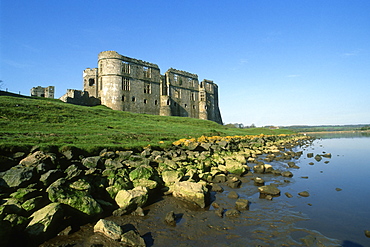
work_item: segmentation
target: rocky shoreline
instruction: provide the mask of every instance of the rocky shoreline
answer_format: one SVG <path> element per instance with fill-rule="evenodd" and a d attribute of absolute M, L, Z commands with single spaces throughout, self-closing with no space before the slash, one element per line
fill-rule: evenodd
<path fill-rule="evenodd" d="M 36 147 L 28 154 L 19 152 L 0 156 L 0 227 L 1 231 L 0 246 L 36 246 L 58 235 L 68 235 L 78 230 L 84 224 L 93 222 L 95 234 L 102 235 L 123 246 L 148 246 L 148 240 L 134 227 L 125 228 L 115 222 L 104 219 L 109 216 L 116 217 L 132 217 L 132 215 L 145 215 L 144 207 L 151 204 L 163 196 L 170 196 L 200 209 L 211 206 L 219 217 L 236 217 L 241 211 L 249 209 L 250 202 L 231 193 L 227 195 L 236 199 L 234 208 L 226 210 L 218 205 L 211 196 L 213 192 L 222 192 L 223 188 L 219 184 L 224 184 L 233 189 L 240 187 L 245 177 L 253 180 L 262 197 L 271 200 L 280 194 L 280 190 L 273 184 L 265 185 L 263 180 L 257 174 L 268 174 L 287 178 L 294 175 L 288 170 L 297 168 L 291 160 L 300 157 L 303 153 L 291 151 L 294 147 L 305 145 L 313 140 L 309 137 L 298 135 L 288 136 L 284 135 L 274 136 L 259 135 L 261 136 L 213 137 L 203 137 L 196 139 L 185 139 L 175 142 L 172 147 L 163 149 L 147 147 L 139 151 L 116 151 L 102 150 L 98 156 L 82 155 L 80 150 L 70 149 L 55 153 L 46 153 Z M 163 220 L 169 225 L 175 225 L 180 216 L 169 210 Z M 287 161 L 287 169 L 276 169 L 267 163 L 275 160 Z M 264 155 L 264 162 L 258 161 L 256 157 Z"/>

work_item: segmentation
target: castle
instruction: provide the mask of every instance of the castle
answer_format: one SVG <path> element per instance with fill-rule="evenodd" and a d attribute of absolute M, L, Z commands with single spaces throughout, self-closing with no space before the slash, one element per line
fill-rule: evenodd
<path fill-rule="evenodd" d="M 54 86 L 50 86 L 46 87 L 36 86 L 38 87 L 34 87 L 30 90 L 32 98 L 33 97 L 41 97 L 50 98 L 54 98 Z"/>
<path fill-rule="evenodd" d="M 68 89 L 67 93 L 59 98 L 65 102 L 84 105 L 96 105 L 100 103 L 112 109 L 117 110 L 166 116 L 176 116 L 189 117 L 210 120 L 222 124 L 222 120 L 218 103 L 218 85 L 209 80 L 198 81 L 198 76 L 189 72 L 178 70 L 171 68 L 161 75 L 158 65 L 136 59 L 123 56 L 114 51 L 103 51 L 98 56 L 98 68 L 88 68 L 83 71 L 83 91 Z"/>

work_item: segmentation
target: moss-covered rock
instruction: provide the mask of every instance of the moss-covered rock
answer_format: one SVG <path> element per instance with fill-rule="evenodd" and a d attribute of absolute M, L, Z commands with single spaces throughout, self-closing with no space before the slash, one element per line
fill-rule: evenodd
<path fill-rule="evenodd" d="M 139 179 L 149 179 L 153 174 L 153 169 L 151 166 L 147 165 L 143 165 L 138 167 L 129 173 L 130 180 L 133 181 Z"/>
<path fill-rule="evenodd" d="M 126 210 L 134 210 L 138 207 L 142 207 L 147 201 L 148 197 L 148 192 L 147 188 L 142 186 L 138 186 L 131 190 L 122 190 L 118 192 L 115 198 L 115 200 L 119 207 Z"/>

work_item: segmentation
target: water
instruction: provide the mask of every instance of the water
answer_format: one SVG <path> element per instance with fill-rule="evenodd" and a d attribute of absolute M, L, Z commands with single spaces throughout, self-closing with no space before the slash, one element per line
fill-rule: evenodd
<path fill-rule="evenodd" d="M 282 190 L 282 194 L 288 192 L 294 195 L 301 191 L 308 191 L 311 195 L 306 198 L 295 196 L 287 200 L 290 204 L 294 206 L 293 210 L 305 213 L 311 219 L 299 223 L 298 225 L 305 228 L 316 230 L 328 237 L 338 239 L 342 242 L 342 246 L 370 246 L 370 238 L 365 237 L 364 230 L 370 230 L 370 161 L 369 157 L 370 151 L 370 138 L 365 136 L 355 136 L 346 134 L 346 136 L 330 136 L 333 138 L 316 140 L 311 147 L 306 148 L 302 157 L 298 160 L 297 164 L 301 168 L 294 171 L 294 183 Z M 313 158 L 307 158 L 307 153 L 322 154 L 324 152 L 333 154 L 331 158 L 323 158 L 319 163 Z M 311 161 L 315 165 L 308 165 Z M 330 161 L 326 165 L 324 161 Z"/>

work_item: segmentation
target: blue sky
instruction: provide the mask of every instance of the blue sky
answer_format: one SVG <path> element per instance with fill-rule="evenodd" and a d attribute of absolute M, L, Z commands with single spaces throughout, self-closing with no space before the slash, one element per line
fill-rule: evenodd
<path fill-rule="evenodd" d="M 122 0 L 100 1 L 42 0 L 36 1 L 0 0 L 0 41 L 0 78 L 3 82 L 2 89 L 29 95 L 31 87 L 55 85 L 57 98 L 61 96 L 70 88 L 82 89 L 82 70 L 97 67 L 97 53 L 107 50 L 114 50 L 123 55 L 158 64 L 163 74 L 170 67 L 198 74 L 200 80 L 209 78 L 219 85 L 220 107 L 224 123 L 240 123 L 259 126 L 274 125 L 370 124 L 370 0 L 321 0 L 275 0 L 267 1 L 237 0 L 233 1 L 203 0 L 171 1 L 161 0 L 143 1 Z"/>

